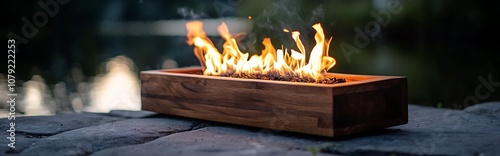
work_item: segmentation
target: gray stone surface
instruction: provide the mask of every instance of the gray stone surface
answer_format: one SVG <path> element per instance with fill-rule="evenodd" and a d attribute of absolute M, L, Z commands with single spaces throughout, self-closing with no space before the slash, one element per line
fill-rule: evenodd
<path fill-rule="evenodd" d="M 1 136 L 0 134 L 1 141 L 0 139 L 0 147 L 1 153 L 0 155 L 7 154 L 16 154 L 25 149 L 29 148 L 30 145 L 34 142 L 40 138 L 27 137 L 22 135 L 16 134 L 15 141 L 15 149 L 12 149 L 6 145 L 11 142 L 7 139 L 5 138 L 8 136 L 3 134 L 3 132 Z"/>
<path fill-rule="evenodd" d="M 143 119 L 132 119 L 108 123 L 96 126 L 87 127 L 65 132 L 49 137 L 38 140 L 20 154 L 25 155 L 37 155 L 41 154 L 58 155 L 86 155 L 96 151 L 108 148 L 116 147 L 135 144 L 140 144 L 148 142 L 162 136 L 168 135 L 173 133 L 177 133 L 190 130 L 195 126 L 194 123 L 189 120 L 172 119 L 164 118 L 147 118 Z"/>
<path fill-rule="evenodd" d="M 464 111 L 475 114 L 483 116 L 487 116 L 499 119 L 500 115 L 500 102 L 487 102 L 489 103 L 484 103 L 479 105 L 475 105 L 470 107 L 467 107 Z"/>
<path fill-rule="evenodd" d="M 54 116 L 48 116 L 26 117 L 16 117 L 15 121 L 16 127 L 16 131 L 25 133 L 33 135 L 44 136 L 48 136 L 60 133 L 66 131 L 74 129 L 96 125 L 119 120 L 121 120 L 124 118 L 112 117 L 106 114 L 88 113 L 84 113 L 82 114 L 65 114 Z M 2 119 L 1 122 L 0 129 L 9 129 L 9 124 L 8 126 L 9 121 Z"/>
<path fill-rule="evenodd" d="M 105 114 L 89 113 L 83 113 L 81 114 L 66 114 L 54 116 L 32 116 L 28 117 L 18 116 L 13 120 L 15 124 L 16 135 L 15 139 L 16 139 L 15 149 L 11 149 L 6 146 L 11 141 L 5 139 L 9 134 L 5 131 L 10 128 L 10 121 L 5 118 L 0 119 L 0 129 L 5 133 L 0 133 L 0 144 L 5 146 L 0 146 L 0 153 L 18 153 L 23 150 L 27 148 L 34 142 L 39 139 L 49 137 L 63 132 L 86 127 L 98 125 L 119 120 L 123 120 L 125 118 L 112 117 Z"/>
<path fill-rule="evenodd" d="M 86 114 L 60 115 L 49 117 L 25 117 L 22 122 L 16 123 L 19 128 L 32 134 L 48 134 L 32 136 L 20 133 L 16 140 L 16 145 L 23 149 L 20 155 L 166 155 L 310 155 L 314 152 L 319 152 L 318 155 L 451 155 L 497 155 L 500 151 L 500 102 L 490 102 L 473 106 L 463 110 L 439 109 L 413 105 L 409 105 L 409 123 L 383 130 L 346 137 L 334 139 L 323 137 L 284 132 L 276 132 L 269 130 L 203 121 L 139 111 L 116 111 L 106 114 Z M 3 129 L 8 128 L 3 124 L 7 123 L 7 119 L 0 119 Z M 53 125 L 61 123 L 69 128 L 61 128 Z M 94 115 L 99 121 L 94 122 L 88 121 Z M 0 143 L 6 145 L 9 140 L 1 139 Z M 6 151 L 6 146 L 2 146 L 2 150 Z M 5 133 L 0 136 L 6 138 Z M 47 127 L 41 125 L 52 125 Z"/>
<path fill-rule="evenodd" d="M 277 135 L 267 135 L 267 133 L 255 131 L 250 131 L 245 129 L 222 126 L 212 126 L 182 133 L 178 133 L 166 136 L 150 142 L 141 145 L 127 146 L 100 151 L 92 155 L 100 155 L 104 156 L 109 155 L 139 155 L 144 151 L 151 151 L 151 154 L 156 155 L 160 155 L 164 153 L 174 153 L 177 155 L 312 155 L 303 149 L 303 147 L 319 145 L 322 142 L 311 140 L 307 140 L 290 136 L 289 137 Z"/>
<path fill-rule="evenodd" d="M 286 133 L 275 133 L 271 135 L 267 135 L 261 131 L 250 131 L 231 126 L 217 127 L 210 127 L 163 137 L 145 144 L 104 150 L 94 154 L 97 155 L 132 155 L 139 154 L 140 149 L 146 149 L 146 151 L 154 151 L 158 154 L 165 153 L 176 153 L 180 155 L 216 155 L 250 153 L 261 155 L 299 155 L 311 153 L 304 153 L 288 152 L 297 150 L 302 151 L 309 149 L 319 148 L 322 152 L 327 153 L 351 155 L 377 154 L 384 155 L 394 154 L 409 155 L 494 155 L 500 152 L 500 128 L 500 120 L 495 119 L 458 110 L 440 109 L 410 105 L 409 110 L 409 124 L 390 128 L 386 130 L 337 139 L 297 135 Z"/>
<path fill-rule="evenodd" d="M 139 118 L 150 117 L 156 115 L 157 115 L 157 113 L 148 111 L 139 111 L 121 110 L 113 110 L 109 112 L 109 115 L 114 116 L 128 118 Z"/>
<path fill-rule="evenodd" d="M 409 110 L 409 123 L 405 125 L 393 127 L 381 132 L 368 134 L 332 141 L 332 144 L 326 148 L 326 151 L 343 154 L 353 154 L 374 151 L 389 153 L 416 155 L 479 155 L 483 154 L 490 155 L 494 155 L 500 153 L 500 149 L 496 148 L 500 146 L 500 121 L 498 119 L 493 119 L 486 117 L 457 110 L 441 109 L 410 105 Z"/>

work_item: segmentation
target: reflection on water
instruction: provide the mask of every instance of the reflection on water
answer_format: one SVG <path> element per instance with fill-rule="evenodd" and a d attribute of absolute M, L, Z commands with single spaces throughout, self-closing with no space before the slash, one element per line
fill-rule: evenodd
<path fill-rule="evenodd" d="M 50 94 L 43 78 L 38 75 L 34 75 L 31 80 L 24 83 L 23 86 L 22 99 L 19 104 L 20 110 L 24 112 L 25 114 L 30 115 L 51 115 L 55 114 L 55 104 Z"/>
<path fill-rule="evenodd" d="M 164 60 L 162 64 L 162 69 L 168 69 L 177 68 L 178 66 L 177 62 L 175 60 L 168 58 L 164 59 Z"/>
<path fill-rule="evenodd" d="M 34 75 L 28 82 L 17 82 L 23 86 L 18 88 L 18 100 L 16 112 L 29 116 L 38 115 L 51 115 L 59 113 L 79 113 L 84 111 L 91 112 L 108 112 L 111 110 L 140 110 L 140 83 L 135 70 L 135 66 L 132 60 L 124 56 L 118 56 L 111 59 L 105 63 L 105 71 L 97 76 L 89 82 L 84 81 L 85 77 L 79 68 L 74 68 L 70 73 L 71 80 L 64 82 L 60 82 L 54 85 L 47 86 L 45 80 L 39 75 Z M 8 110 L 7 98 L 5 89 L 0 91 L 2 101 L 1 105 L 2 112 Z M 170 59 L 166 59 L 162 66 L 166 68 L 174 68 L 177 66 L 176 62 Z M 0 86 L 7 88 L 4 75 L 0 75 Z M 3 113 L 0 117 L 4 117 L 8 113 Z"/>
<path fill-rule="evenodd" d="M 91 101 L 89 106 L 84 109 L 85 111 L 98 112 L 108 112 L 113 109 L 128 110 L 140 110 L 141 107 L 140 102 L 140 83 L 134 71 L 134 65 L 133 61 L 126 57 L 122 56 L 119 56 L 112 59 L 106 63 L 106 73 L 97 76 L 91 86 L 90 95 Z M 79 102 L 78 99 L 74 99 L 73 105 L 78 105 Z"/>

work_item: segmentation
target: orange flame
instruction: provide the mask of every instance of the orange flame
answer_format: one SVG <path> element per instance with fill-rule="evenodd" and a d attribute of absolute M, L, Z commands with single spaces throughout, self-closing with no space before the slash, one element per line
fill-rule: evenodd
<path fill-rule="evenodd" d="M 240 51 L 236 41 L 231 35 L 227 26 L 224 22 L 218 27 L 218 31 L 221 37 L 226 41 L 223 45 L 223 50 L 222 55 L 207 36 L 203 30 L 203 23 L 200 21 L 187 22 L 186 27 L 188 31 L 187 36 L 187 44 L 195 46 L 194 51 L 202 66 L 204 75 L 216 75 L 249 74 L 266 74 L 277 73 L 281 75 L 296 76 L 303 78 L 311 78 L 317 81 L 323 79 L 322 72 L 325 72 L 334 66 L 337 61 L 332 57 L 328 56 L 329 45 L 332 39 L 325 40 L 323 29 L 319 23 L 312 26 L 316 31 L 315 38 L 316 44 L 310 52 L 309 62 L 306 62 L 306 53 L 305 48 L 300 39 L 300 33 L 297 31 L 290 32 L 297 46 L 299 51 L 283 49 L 275 49 L 272 44 L 270 38 L 264 38 L 263 42 L 264 48 L 261 55 L 253 55 L 249 57 L 248 53 Z M 284 32 L 289 32 L 286 28 Z"/>

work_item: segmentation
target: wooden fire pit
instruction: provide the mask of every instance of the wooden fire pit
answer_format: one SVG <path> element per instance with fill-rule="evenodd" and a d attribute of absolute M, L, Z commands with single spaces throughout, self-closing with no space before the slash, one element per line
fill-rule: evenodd
<path fill-rule="evenodd" d="M 140 75 L 141 83 L 142 109 L 160 113 L 220 122 L 295 132 L 333 137 L 348 135 L 374 129 L 378 129 L 408 123 L 407 96 L 407 81 L 406 77 L 386 76 L 377 76 L 327 73 L 327 75 L 346 79 L 347 83 L 331 84 L 322 84 L 235 78 L 199 75 L 194 73 L 201 71 L 200 67 L 163 70 L 142 71 Z"/>

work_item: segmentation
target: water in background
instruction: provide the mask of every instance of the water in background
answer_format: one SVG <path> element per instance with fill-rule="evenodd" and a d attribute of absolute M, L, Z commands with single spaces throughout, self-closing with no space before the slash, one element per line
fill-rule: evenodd
<path fill-rule="evenodd" d="M 83 111 L 88 112 L 108 112 L 111 110 L 140 110 L 141 106 L 140 99 L 140 82 L 137 76 L 137 70 L 133 61 L 129 58 L 125 56 L 116 56 L 103 63 L 104 68 L 103 72 L 94 77 L 88 82 L 84 82 L 85 77 L 79 68 L 74 68 L 71 73 L 72 78 L 69 82 L 75 84 L 67 85 L 63 81 L 49 87 L 40 75 L 35 75 L 28 81 L 23 83 L 22 87 L 18 87 L 18 94 L 17 99 L 19 99 L 16 105 L 19 113 L 26 115 L 52 115 L 58 113 L 79 113 Z M 166 59 L 163 64 L 163 68 L 173 68 L 177 67 L 176 62 L 170 59 Z M 8 109 L 6 91 L 1 91 L 2 108 Z M 0 78 L 1 86 L 6 88 L 5 79 L 3 75 Z M 71 88 L 67 86 L 74 86 L 77 88 Z"/>
<path fill-rule="evenodd" d="M 140 83 L 135 73 L 134 65 L 133 61 L 126 57 L 122 56 L 119 56 L 112 59 L 106 63 L 106 73 L 96 76 L 90 87 L 90 102 L 89 106 L 83 109 L 87 111 L 98 112 L 107 112 L 112 109 L 135 110 L 140 110 Z"/>

